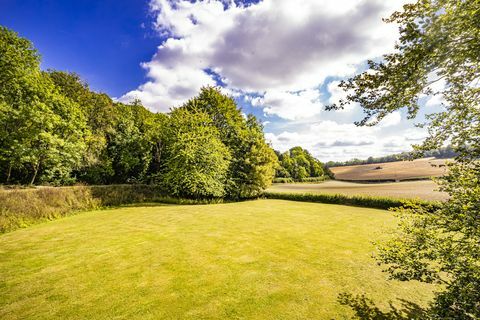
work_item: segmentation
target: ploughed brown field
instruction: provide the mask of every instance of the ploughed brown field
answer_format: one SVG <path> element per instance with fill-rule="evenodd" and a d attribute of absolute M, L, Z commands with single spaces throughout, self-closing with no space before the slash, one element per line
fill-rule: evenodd
<path fill-rule="evenodd" d="M 335 175 L 335 178 L 339 180 L 358 181 L 399 180 L 399 181 L 403 180 L 423 178 L 436 177 L 444 175 L 446 170 L 445 162 L 451 160 L 451 159 L 424 158 L 411 161 L 399 161 L 395 162 L 348 166 L 330 168 Z"/>
<path fill-rule="evenodd" d="M 327 194 L 333 194 L 356 195 L 370 196 L 389 197 L 403 199 L 417 199 L 438 201 L 447 200 L 447 194 L 442 192 L 437 191 L 438 187 L 434 181 L 428 180 L 421 180 L 419 181 L 391 182 L 387 183 L 361 183 L 338 181 L 329 181 L 322 183 L 312 183 L 274 184 L 267 190 L 273 192 L 298 193 Z"/>

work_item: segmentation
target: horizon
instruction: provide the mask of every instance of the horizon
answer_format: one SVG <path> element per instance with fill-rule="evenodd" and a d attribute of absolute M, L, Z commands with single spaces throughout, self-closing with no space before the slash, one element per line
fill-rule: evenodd
<path fill-rule="evenodd" d="M 357 127 L 352 123 L 362 119 L 362 108 L 356 104 L 340 111 L 325 111 L 324 107 L 346 95 L 336 85 L 341 81 L 364 69 L 367 59 L 380 59 L 381 55 L 392 51 L 398 35 L 397 26 L 387 24 L 380 20 L 409 1 L 382 1 L 367 0 L 354 3 L 346 1 L 342 7 L 337 1 L 304 1 L 299 5 L 292 5 L 291 1 L 238 1 L 141 1 L 63 3 L 59 1 L 25 1 L 21 3 L 7 0 L 0 5 L 0 23 L 30 40 L 42 56 L 42 69 L 55 69 L 76 72 L 96 91 L 103 92 L 120 101 L 127 102 L 138 97 L 148 109 L 155 112 L 165 112 L 196 95 L 202 86 L 213 85 L 221 87 L 224 92 L 232 95 L 245 113 L 253 113 L 264 125 L 264 131 L 273 148 L 283 152 L 296 145 L 306 149 L 323 162 L 377 157 L 409 151 L 411 144 L 421 142 L 426 135 L 424 130 L 415 127 L 414 123 L 423 122 L 426 114 L 438 111 L 441 102 L 436 97 L 421 100 L 423 106 L 416 120 L 407 120 L 405 111 L 396 111 L 373 127 Z"/>

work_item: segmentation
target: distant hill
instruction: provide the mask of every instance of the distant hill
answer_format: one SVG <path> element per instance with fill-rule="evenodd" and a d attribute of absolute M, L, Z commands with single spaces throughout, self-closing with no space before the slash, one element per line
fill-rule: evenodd
<path fill-rule="evenodd" d="M 402 152 L 404 153 L 395 154 L 379 157 L 370 157 L 367 159 L 353 159 L 346 161 L 342 162 L 338 161 L 330 161 L 326 163 L 326 167 L 332 167 L 347 166 L 369 164 L 375 163 L 379 163 L 394 162 L 414 158 L 414 152 Z M 428 151 L 423 153 L 423 158 L 429 158 L 431 157 L 439 159 L 446 159 L 453 158 L 457 155 L 450 146 L 445 147 L 437 150 Z"/>
<path fill-rule="evenodd" d="M 436 177 L 444 175 L 447 169 L 444 163 L 449 159 L 437 159 L 432 157 L 430 158 L 424 158 L 411 161 L 406 160 L 402 161 L 346 166 L 334 167 L 330 168 L 337 180 L 356 181 L 392 181 L 413 180 L 425 178 Z"/>

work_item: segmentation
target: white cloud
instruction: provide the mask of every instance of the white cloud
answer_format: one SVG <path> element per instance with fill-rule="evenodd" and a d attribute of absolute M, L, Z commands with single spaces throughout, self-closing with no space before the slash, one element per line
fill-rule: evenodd
<path fill-rule="evenodd" d="M 196 94 L 202 86 L 215 84 L 218 77 L 225 85 L 224 92 L 244 100 L 261 109 L 266 117 L 269 131 L 266 135 L 276 149 L 285 150 L 296 145 L 306 147 L 323 160 L 344 159 L 382 155 L 397 149 L 408 149 L 411 142 L 419 136 L 418 131 L 412 131 L 411 138 L 402 138 L 412 127 L 406 125 L 399 111 L 386 116 L 376 127 L 358 127 L 351 123 L 361 117 L 361 108 L 356 104 L 349 105 L 342 112 L 323 112 L 324 104 L 335 103 L 346 95 L 338 86 L 338 80 L 331 81 L 325 86 L 325 79 L 339 79 L 353 74 L 366 59 L 372 59 L 392 50 L 398 35 L 396 25 L 384 23 L 381 18 L 388 16 L 407 1 L 401 0 L 384 1 L 380 0 L 265 0 L 249 6 L 236 5 L 232 0 L 151 0 L 151 10 L 156 17 L 155 28 L 164 38 L 151 60 L 142 64 L 146 71 L 149 80 L 119 99 L 125 101 L 138 98 L 153 111 L 167 111 L 170 107 L 179 105 Z M 284 119 L 279 122 L 275 117 Z"/>
<path fill-rule="evenodd" d="M 234 2 L 214 0 L 193 2 L 185 0 L 151 0 L 151 10 L 157 16 L 155 26 L 159 33 L 168 38 L 159 47 L 151 61 L 143 64 L 150 80 L 122 97 L 124 101 L 137 97 L 153 110 L 163 111 L 186 100 L 203 85 L 214 84 L 214 78 L 204 70 L 209 69 L 220 75 L 231 89 L 246 92 L 256 92 L 275 91 L 270 95 L 308 90 L 318 87 L 328 76 L 345 76 L 355 71 L 357 65 L 366 59 L 378 56 L 392 48 L 396 35 L 396 26 L 382 22 L 381 18 L 389 15 L 402 1 L 363 0 L 359 1 L 339 0 L 265 0 L 249 7 L 237 6 Z M 313 113 L 313 106 L 308 103 L 296 108 L 298 116 L 283 107 L 267 106 L 266 113 L 284 116 L 290 119 Z"/>
<path fill-rule="evenodd" d="M 411 149 L 410 146 L 412 142 L 408 138 L 395 132 L 391 132 L 388 128 L 379 126 L 369 127 L 359 127 L 352 124 L 338 124 L 337 122 L 328 120 L 316 123 L 309 126 L 305 126 L 294 131 L 284 131 L 278 134 L 270 132 L 266 132 L 266 138 L 272 143 L 273 147 L 281 151 L 285 151 L 294 146 L 301 146 L 311 151 L 313 155 L 324 161 L 333 160 L 348 160 L 354 157 L 362 158 L 366 158 L 370 156 L 380 156 L 403 151 Z M 408 129 L 411 133 L 411 135 L 417 137 L 421 132 L 413 129 Z"/>
<path fill-rule="evenodd" d="M 439 107 L 446 102 L 442 94 L 438 94 L 428 98 L 427 102 L 425 104 L 426 107 Z"/>
<path fill-rule="evenodd" d="M 304 90 L 297 92 L 291 92 L 272 90 L 270 90 L 265 93 L 263 97 L 252 98 L 252 105 L 262 107 L 266 115 L 276 115 L 284 119 L 293 120 L 305 118 L 318 114 L 322 111 L 323 105 L 320 101 L 320 94 L 318 90 Z"/>
<path fill-rule="evenodd" d="M 340 81 L 332 81 L 327 85 L 327 89 L 330 95 L 328 102 L 330 104 L 338 103 L 341 100 L 345 100 L 347 97 L 348 93 L 341 88 L 339 87 Z M 343 109 L 338 110 L 338 112 L 349 112 L 355 109 L 356 108 L 357 110 L 360 106 L 356 103 L 351 103 L 347 105 L 345 105 Z"/>
<path fill-rule="evenodd" d="M 181 66 L 165 67 L 155 62 L 145 63 L 144 67 L 148 70 L 148 76 L 157 80 L 152 80 L 142 85 L 137 89 L 129 92 L 119 100 L 129 102 L 134 99 L 139 99 L 148 107 L 155 111 L 167 111 L 172 107 L 178 106 L 190 98 L 197 94 L 202 86 L 210 85 L 214 85 L 215 81 L 206 74 L 203 71 Z"/>
<path fill-rule="evenodd" d="M 394 126 L 400 124 L 401 120 L 401 114 L 399 111 L 395 111 L 391 113 L 390 113 L 386 116 L 380 121 L 379 126 L 380 127 L 384 128 Z"/>

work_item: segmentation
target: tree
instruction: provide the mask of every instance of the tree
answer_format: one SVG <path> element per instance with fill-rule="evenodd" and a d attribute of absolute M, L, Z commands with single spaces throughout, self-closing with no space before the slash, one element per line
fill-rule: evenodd
<path fill-rule="evenodd" d="M 226 146 L 232 156 L 227 176 L 226 194 L 230 198 L 238 199 L 242 198 L 257 197 L 270 184 L 273 179 L 277 159 L 274 152 L 265 141 L 261 125 L 257 121 L 252 115 L 246 119 L 238 108 L 235 102 L 232 98 L 222 94 L 219 89 L 212 87 L 204 87 L 198 96 L 190 100 L 181 107 L 190 110 L 195 110 L 202 111 L 209 115 L 213 123 L 218 129 L 222 143 Z"/>
<path fill-rule="evenodd" d="M 11 31 L 4 27 L 0 26 L 0 135 L 0 161 L 2 180 L 9 183 L 12 177 L 12 171 L 21 170 L 20 156 L 21 142 L 22 138 L 18 129 L 21 122 L 19 118 L 22 112 L 14 105 L 25 104 L 21 100 L 22 94 L 31 74 L 39 69 L 40 56 L 31 43 L 26 39 L 19 37 L 15 32 Z"/>
<path fill-rule="evenodd" d="M 169 187 L 167 191 L 179 196 L 198 197 L 227 197 L 237 199 L 258 196 L 271 183 L 277 162 L 275 154 L 265 140 L 261 124 L 252 116 L 244 116 L 231 97 L 224 95 L 216 88 L 209 87 L 203 88 L 199 95 L 169 115 L 152 113 L 137 101 L 127 104 L 114 101 L 105 94 L 91 91 L 88 86 L 77 74 L 52 70 L 43 73 L 39 68 L 40 57 L 30 42 L 5 28 L 0 27 L 0 182 L 26 183 L 65 184 L 77 181 L 95 184 L 152 182 L 156 180 Z"/>
<path fill-rule="evenodd" d="M 106 94 L 93 92 L 88 87 L 77 74 L 53 70 L 49 70 L 48 74 L 62 94 L 78 104 L 79 108 L 86 118 L 91 135 L 86 141 L 87 149 L 83 155 L 82 166 L 76 173 L 79 180 L 95 184 L 141 182 L 147 180 L 148 176 L 159 170 L 160 163 L 162 126 L 165 118 L 165 114 L 154 114 L 143 107 L 138 100 L 129 105 L 114 102 Z"/>
<path fill-rule="evenodd" d="M 2 172 L 6 172 L 5 181 L 9 182 L 15 172 L 16 182 L 20 182 L 33 184 L 38 181 L 52 183 L 66 183 L 74 180 L 70 172 L 80 165 L 81 156 L 85 147 L 84 139 L 88 134 L 84 117 L 74 102 L 60 94 L 48 75 L 40 71 L 39 64 L 40 59 L 36 51 L 28 40 L 21 38 L 15 33 L 0 26 L 0 125 L 2 129 L 0 141 L 0 164 Z"/>
<path fill-rule="evenodd" d="M 319 160 L 315 158 L 306 150 L 298 146 L 292 148 L 286 152 L 282 154 L 277 155 L 280 164 L 276 172 L 276 177 L 291 177 L 296 180 L 301 180 L 305 178 L 312 177 L 322 177 L 325 173 L 324 166 Z"/>
<path fill-rule="evenodd" d="M 170 115 L 166 130 L 166 149 L 167 155 L 164 170 L 160 177 L 160 182 L 169 193 L 176 196 L 192 198 L 219 198 L 225 195 L 225 184 L 227 176 L 227 172 L 230 162 L 230 154 L 227 147 L 221 142 L 218 130 L 209 116 L 202 111 L 183 108 L 173 109 Z"/>
<path fill-rule="evenodd" d="M 450 165 L 449 172 L 440 182 L 441 189 L 449 193 L 450 198 L 440 209 L 428 208 L 411 204 L 397 212 L 401 222 L 396 236 L 391 240 L 379 246 L 379 260 L 394 279 L 443 283 L 445 290 L 437 293 L 430 311 L 431 318 L 440 319 L 479 319 L 480 315 L 480 167 L 478 160 L 480 156 L 480 2 L 476 0 L 420 0 L 413 4 L 404 5 L 403 11 L 394 13 L 387 21 L 400 24 L 400 36 L 395 53 L 384 55 L 381 62 L 368 61 L 369 69 L 340 84 L 348 93 L 347 98 L 328 109 L 342 108 L 345 104 L 353 102 L 361 104 L 367 115 L 358 125 L 373 125 L 392 111 L 406 107 L 410 118 L 415 118 L 420 107 L 420 98 L 424 96 L 440 96 L 443 100 L 443 110 L 428 116 L 426 125 L 429 135 L 423 144 L 416 147 L 419 155 L 423 152 L 441 147 L 447 140 L 456 154 L 456 163 Z M 443 82 L 442 86 L 435 85 Z"/>
<path fill-rule="evenodd" d="M 257 120 L 252 114 L 247 117 L 246 139 L 241 140 L 242 144 L 238 147 L 244 155 L 241 162 L 241 169 L 236 173 L 237 179 L 233 185 L 239 187 L 239 190 L 232 189 L 232 185 L 230 185 L 230 194 L 237 198 L 249 198 L 259 196 L 272 182 L 275 173 L 275 169 L 277 162 L 277 158 L 273 150 L 265 141 L 262 125 Z"/>

